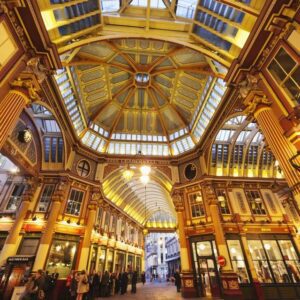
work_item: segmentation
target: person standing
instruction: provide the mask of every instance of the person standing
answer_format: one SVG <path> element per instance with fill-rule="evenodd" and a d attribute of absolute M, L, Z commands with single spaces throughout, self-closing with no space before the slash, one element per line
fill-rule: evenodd
<path fill-rule="evenodd" d="M 115 294 L 119 294 L 121 286 L 121 273 L 119 272 L 117 272 L 115 278 Z"/>
<path fill-rule="evenodd" d="M 125 294 L 127 292 L 128 280 L 128 274 L 125 270 L 122 274 L 121 279 L 121 295 Z"/>
<path fill-rule="evenodd" d="M 142 272 L 141 277 L 141 281 L 143 285 L 145 284 L 146 280 L 145 272 Z"/>
<path fill-rule="evenodd" d="M 100 282 L 99 275 L 95 270 L 94 273 L 92 280 L 91 285 L 92 294 L 91 292 L 92 298 L 93 299 L 94 299 L 98 297 L 99 293 L 99 288 Z"/>
<path fill-rule="evenodd" d="M 70 299 L 73 300 L 75 300 L 77 296 L 77 289 L 78 285 L 77 278 L 77 273 L 74 271 L 72 271 L 70 283 L 69 290 Z"/>
<path fill-rule="evenodd" d="M 179 270 L 177 269 L 174 275 L 175 281 L 175 285 L 177 288 L 177 292 L 180 292 L 181 288 L 181 278 L 179 272 Z"/>
<path fill-rule="evenodd" d="M 78 277 L 77 296 L 77 300 L 82 300 L 87 292 L 89 291 L 89 285 L 88 278 L 85 271 L 83 269 L 80 273 L 80 275 Z"/>
<path fill-rule="evenodd" d="M 135 295 L 136 291 L 137 277 L 138 277 L 137 275 L 137 271 L 134 271 L 132 275 L 131 286 L 132 284 L 131 293 L 134 293 Z"/>
<path fill-rule="evenodd" d="M 34 291 L 35 279 L 34 275 L 33 275 L 29 277 L 28 280 L 25 285 L 25 290 L 20 297 L 20 300 L 32 300 L 34 296 Z"/>
<path fill-rule="evenodd" d="M 42 270 L 40 269 L 39 269 L 36 274 L 35 277 L 35 287 L 36 299 L 42 300 L 45 299 L 46 296 L 45 291 L 45 277 Z"/>

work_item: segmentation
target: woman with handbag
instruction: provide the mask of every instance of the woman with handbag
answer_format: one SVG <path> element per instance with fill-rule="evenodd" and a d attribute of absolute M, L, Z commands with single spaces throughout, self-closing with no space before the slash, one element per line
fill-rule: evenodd
<path fill-rule="evenodd" d="M 84 299 L 85 294 L 88 293 L 89 289 L 89 285 L 88 278 L 85 271 L 81 271 L 79 276 L 78 277 L 77 297 L 77 300 L 81 300 Z"/>

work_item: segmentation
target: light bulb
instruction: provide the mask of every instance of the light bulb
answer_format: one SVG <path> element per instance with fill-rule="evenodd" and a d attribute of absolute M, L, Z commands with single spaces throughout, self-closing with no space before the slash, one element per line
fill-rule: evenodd
<path fill-rule="evenodd" d="M 231 253 L 235 254 L 236 253 L 236 249 L 235 248 L 231 248 Z"/>
<path fill-rule="evenodd" d="M 151 170 L 151 167 L 146 165 L 142 165 L 144 166 L 141 166 L 140 170 L 142 174 L 142 175 L 146 175 L 146 176 L 150 174 Z"/>
<path fill-rule="evenodd" d="M 123 171 L 123 176 L 126 180 L 130 180 L 133 176 L 134 175 L 134 171 L 128 168 Z"/>
<path fill-rule="evenodd" d="M 270 250 L 271 247 L 270 244 L 265 244 L 265 248 L 266 250 Z"/>
<path fill-rule="evenodd" d="M 204 250 L 205 248 L 205 244 L 200 244 L 199 246 L 200 250 Z"/>
<path fill-rule="evenodd" d="M 142 175 L 140 178 L 141 182 L 145 185 L 149 182 L 149 176 L 147 175 Z"/>

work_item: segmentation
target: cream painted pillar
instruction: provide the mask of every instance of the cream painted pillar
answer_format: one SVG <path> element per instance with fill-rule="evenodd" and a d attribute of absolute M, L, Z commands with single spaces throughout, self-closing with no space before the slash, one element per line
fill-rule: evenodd
<path fill-rule="evenodd" d="M 254 282 L 258 281 L 258 277 L 256 273 L 256 272 L 252 258 L 249 247 L 248 246 L 247 240 L 245 235 L 243 234 L 240 235 L 240 236 L 245 255 L 245 260 L 247 260 L 250 273 L 251 273 L 252 278 Z"/>
<path fill-rule="evenodd" d="M 2 148 L 9 135 L 15 126 L 20 115 L 22 111 L 25 107 L 31 100 L 23 93 L 19 91 L 15 90 L 10 90 L 4 99 L 0 100 L 0 121 L 1 119 L 0 126 L 0 149 Z"/>
<path fill-rule="evenodd" d="M 64 199 L 68 186 L 65 179 L 62 179 L 57 186 L 51 200 L 52 200 L 50 209 L 50 213 L 45 226 L 40 242 L 33 267 L 33 271 L 36 271 L 40 269 L 44 269 L 47 258 L 47 254 L 49 253 L 49 249 L 51 245 L 52 239 L 55 232 L 55 227 L 56 223 L 62 203 Z"/>
<path fill-rule="evenodd" d="M 300 208 L 300 173 L 292 167 L 290 160 L 297 152 L 297 150 L 293 143 L 286 138 L 283 130 L 279 123 L 278 119 L 274 113 L 271 106 L 272 102 L 265 98 L 265 96 L 259 91 L 251 91 L 245 99 L 244 104 L 247 106 L 246 113 L 253 113 L 261 129 L 266 140 L 274 155 L 279 162 L 280 168 L 283 170 L 285 178 L 290 188 L 292 189 L 294 196 L 299 208 Z M 300 159 L 298 159 L 298 163 L 300 164 Z"/>
<path fill-rule="evenodd" d="M 87 221 L 81 249 L 79 261 L 77 269 L 80 270 L 86 270 L 88 261 L 91 242 L 92 231 L 96 221 L 97 210 L 97 206 L 101 200 L 101 193 L 99 189 L 95 188 L 90 191 L 90 195 L 89 200 L 88 209 L 86 217 Z"/>
<path fill-rule="evenodd" d="M 187 272 L 191 271 L 191 267 L 189 259 L 188 249 L 187 247 L 186 236 L 184 226 L 184 219 L 183 212 L 181 211 L 177 211 L 177 219 L 178 223 L 179 239 L 180 248 L 181 264 L 181 268 L 182 272 Z"/>
<path fill-rule="evenodd" d="M 20 233 L 22 229 L 28 210 L 30 204 L 33 199 L 37 199 L 36 193 L 40 190 L 37 189 L 37 183 L 30 179 L 29 179 L 27 183 L 27 187 L 22 197 L 21 202 L 18 209 L 16 213 L 16 217 L 15 221 L 12 226 L 6 239 L 5 244 L 2 249 L 0 255 L 0 266 L 5 264 L 8 257 L 11 256 L 16 255 L 17 251 L 20 241 Z"/>
<path fill-rule="evenodd" d="M 222 220 L 219 209 L 218 205 L 218 201 L 211 183 L 207 183 L 201 187 L 206 201 L 209 206 L 209 208 L 213 225 L 214 226 L 215 240 L 219 255 L 224 257 L 226 261 L 225 266 L 221 267 L 220 272 L 221 278 L 221 282 L 223 293 L 223 298 L 227 300 L 228 299 L 242 299 L 242 293 L 238 281 L 238 276 L 232 268 L 230 256 L 226 243 L 225 234 L 222 224 Z"/>

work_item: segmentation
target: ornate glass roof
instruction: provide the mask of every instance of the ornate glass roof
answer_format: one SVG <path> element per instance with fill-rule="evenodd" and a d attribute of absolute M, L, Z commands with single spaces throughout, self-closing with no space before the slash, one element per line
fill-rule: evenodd
<path fill-rule="evenodd" d="M 192 149 L 199 143 L 213 116 L 218 108 L 226 89 L 223 79 L 232 61 L 239 55 L 259 15 L 265 1 L 249 0 L 238 1 L 224 0 L 181 0 L 177 1 L 161 0 L 150 1 L 138 0 L 123 1 L 107 0 L 79 0 L 66 2 L 58 0 L 39 0 L 41 13 L 50 37 L 57 46 L 64 68 L 58 71 L 55 77 L 70 119 L 77 134 L 83 144 L 100 153 L 122 154 L 131 155 L 140 154 L 160 156 L 176 156 Z"/>

